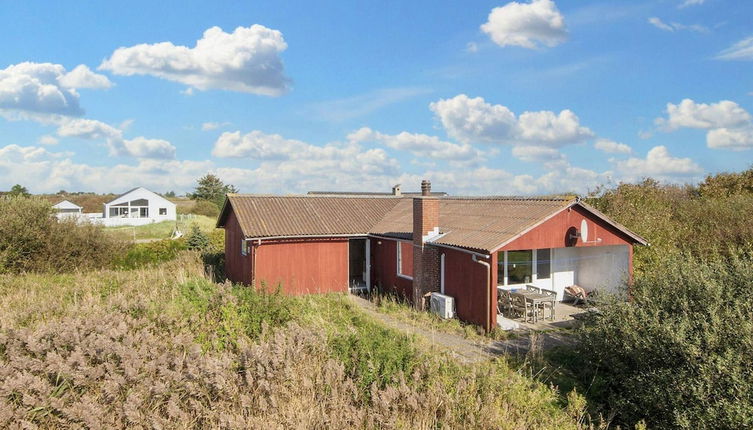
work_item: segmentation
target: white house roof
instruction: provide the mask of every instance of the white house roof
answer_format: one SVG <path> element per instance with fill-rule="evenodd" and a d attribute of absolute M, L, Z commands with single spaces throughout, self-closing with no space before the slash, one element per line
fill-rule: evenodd
<path fill-rule="evenodd" d="M 81 209 L 83 208 L 67 200 L 64 200 L 60 202 L 54 205 L 53 204 L 53 208 L 58 209 Z"/>
<path fill-rule="evenodd" d="M 175 204 L 167 199 L 143 187 L 136 187 L 118 196 L 109 202 L 105 203 L 106 206 L 125 202 L 136 199 L 155 199 L 163 201 L 166 204 L 175 206 Z"/>

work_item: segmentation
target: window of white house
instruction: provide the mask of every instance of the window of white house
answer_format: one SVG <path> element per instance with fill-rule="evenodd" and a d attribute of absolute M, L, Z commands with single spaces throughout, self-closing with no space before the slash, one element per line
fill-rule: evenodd
<path fill-rule="evenodd" d="M 159 208 L 159 215 L 167 215 L 167 208 Z"/>
<path fill-rule="evenodd" d="M 502 251 L 498 252 L 498 285 L 517 285 L 530 283 L 540 279 L 549 279 L 551 276 L 551 249 L 539 249 L 537 250 L 528 250 Z"/>
<path fill-rule="evenodd" d="M 551 249 L 538 249 L 536 252 L 536 275 L 537 279 L 549 279 L 551 276 Z"/>
<path fill-rule="evenodd" d="M 248 243 L 247 241 L 242 239 L 241 242 L 241 255 L 245 256 L 248 255 Z"/>
<path fill-rule="evenodd" d="M 406 278 L 412 279 L 413 275 L 413 247 L 412 242 L 402 241 L 397 241 L 397 275 Z"/>

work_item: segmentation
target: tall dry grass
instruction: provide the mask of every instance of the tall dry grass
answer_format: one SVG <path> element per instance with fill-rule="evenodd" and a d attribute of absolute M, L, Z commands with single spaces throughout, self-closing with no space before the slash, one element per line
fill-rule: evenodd
<path fill-rule="evenodd" d="M 575 396 L 567 410 L 555 391 L 519 374 L 501 360 L 470 366 L 461 365 L 442 355 L 422 350 L 412 339 L 379 325 L 337 295 L 291 298 L 226 284 L 213 284 L 203 278 L 204 269 L 197 255 L 185 254 L 158 267 L 126 271 L 105 270 L 57 275 L 0 276 L 0 428 L 544 428 L 578 428 L 582 397 Z"/>

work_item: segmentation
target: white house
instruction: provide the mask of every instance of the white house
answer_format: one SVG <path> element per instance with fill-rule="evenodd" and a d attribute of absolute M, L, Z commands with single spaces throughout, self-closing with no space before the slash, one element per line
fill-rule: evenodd
<path fill-rule="evenodd" d="M 78 218 L 82 216 L 83 208 L 67 200 L 64 200 L 52 206 L 56 210 L 56 215 L 58 219 L 69 218 Z"/>
<path fill-rule="evenodd" d="M 104 204 L 103 212 L 101 218 L 89 218 L 95 222 L 99 222 L 107 226 L 112 226 L 129 225 L 133 226 L 165 221 L 172 221 L 176 220 L 176 205 L 172 202 L 157 194 L 142 187 L 137 187 L 117 197 L 111 201 Z"/>

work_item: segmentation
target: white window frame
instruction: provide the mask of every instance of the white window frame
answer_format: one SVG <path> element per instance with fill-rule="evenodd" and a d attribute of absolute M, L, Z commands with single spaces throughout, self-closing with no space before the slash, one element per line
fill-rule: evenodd
<path fill-rule="evenodd" d="M 413 277 L 402 273 L 402 248 L 401 246 L 402 242 L 407 242 L 409 241 L 404 241 L 396 240 L 396 275 L 399 277 L 410 280 L 413 280 Z"/>
<path fill-rule="evenodd" d="M 526 283 L 509 284 L 508 273 L 508 251 L 502 251 L 503 261 L 504 275 L 502 280 L 498 279 L 498 286 L 511 287 L 516 287 L 525 286 Z M 538 249 L 532 249 L 532 271 L 530 283 L 535 283 L 538 279 Z M 553 273 L 552 274 L 551 260 L 550 263 L 550 275 L 548 279 L 552 279 Z M 550 251 L 550 261 L 552 258 L 553 252 L 552 248 L 548 248 Z M 499 260 L 499 253 L 498 258 Z"/>
<path fill-rule="evenodd" d="M 167 216 L 168 214 L 167 208 L 159 208 L 158 214 L 161 216 Z"/>

